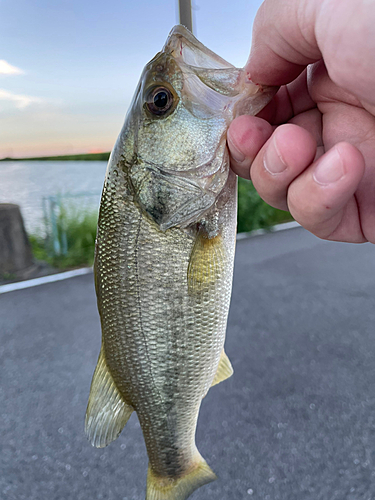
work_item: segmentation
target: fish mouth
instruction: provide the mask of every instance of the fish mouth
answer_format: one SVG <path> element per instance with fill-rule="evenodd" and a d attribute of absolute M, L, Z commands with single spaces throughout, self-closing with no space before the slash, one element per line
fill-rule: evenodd
<path fill-rule="evenodd" d="M 237 68 L 200 43 L 189 30 L 180 24 L 172 29 L 162 50 L 166 56 L 171 56 L 180 68 L 184 76 L 184 106 L 195 116 L 203 119 L 213 117 L 224 117 L 228 125 L 231 120 L 241 114 L 247 114 L 256 115 L 272 98 L 277 91 L 279 87 L 270 87 L 253 83 L 248 73 L 243 69 Z"/>
<path fill-rule="evenodd" d="M 234 68 L 234 66 L 203 45 L 195 37 L 188 29 L 181 25 L 176 25 L 171 31 L 161 52 L 172 55 L 177 62 L 190 66 L 199 68 L 224 69 Z"/>

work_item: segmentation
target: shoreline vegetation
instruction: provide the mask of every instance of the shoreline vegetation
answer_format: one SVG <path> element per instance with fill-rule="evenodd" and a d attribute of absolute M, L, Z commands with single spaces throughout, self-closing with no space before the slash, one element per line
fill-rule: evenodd
<path fill-rule="evenodd" d="M 9 157 L 0 159 L 0 161 L 108 161 L 111 152 L 104 152 L 102 153 L 98 153 L 76 154 L 72 155 L 50 156 L 37 157 L 19 158 L 11 158 Z"/>

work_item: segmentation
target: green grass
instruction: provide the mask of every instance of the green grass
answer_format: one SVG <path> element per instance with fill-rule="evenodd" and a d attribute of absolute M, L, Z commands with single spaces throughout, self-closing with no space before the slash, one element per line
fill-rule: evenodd
<path fill-rule="evenodd" d="M 0 161 L 32 161 L 36 160 L 41 161 L 97 161 L 108 161 L 110 155 L 109 151 L 104 153 L 80 154 L 71 155 L 55 156 L 36 157 L 24 158 L 6 158 L 0 159 Z"/>
<path fill-rule="evenodd" d="M 57 231 L 60 243 L 66 236 L 67 250 L 66 255 L 55 255 L 53 251 L 52 237 L 50 229 L 46 238 L 34 234 L 29 237 L 35 258 L 47 262 L 54 267 L 61 268 L 68 268 L 92 265 L 93 261 L 97 221 L 97 211 L 82 212 L 73 206 L 63 206 L 57 218 Z M 272 208 L 263 201 L 256 192 L 250 181 L 239 179 L 238 220 L 238 232 L 247 232 L 261 228 L 271 228 L 273 225 L 293 219 L 289 213 Z"/>
<path fill-rule="evenodd" d="M 267 229 L 277 224 L 293 220 L 289 212 L 276 209 L 270 206 L 263 201 L 258 194 L 250 181 L 239 178 L 238 187 L 238 232 L 249 232 L 258 229 Z"/>
<path fill-rule="evenodd" d="M 57 230 L 60 242 L 66 237 L 67 249 L 67 254 L 54 255 L 51 233 L 44 238 L 36 234 L 29 236 L 30 241 L 35 259 L 42 260 L 48 262 L 51 266 L 59 268 L 69 268 L 81 266 L 89 266 L 93 264 L 95 242 L 97 223 L 97 215 L 96 211 L 88 212 L 81 214 L 76 210 L 71 208 L 69 209 L 64 208 L 59 215 L 57 219 Z"/>

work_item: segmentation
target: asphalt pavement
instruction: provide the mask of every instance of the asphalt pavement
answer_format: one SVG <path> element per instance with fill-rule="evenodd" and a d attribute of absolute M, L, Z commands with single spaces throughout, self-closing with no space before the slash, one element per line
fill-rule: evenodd
<path fill-rule="evenodd" d="M 227 334 L 226 350 L 234 368 L 234 376 L 210 390 L 202 405 L 197 432 L 197 447 L 218 476 L 218 480 L 199 489 L 191 496 L 191 500 L 374 500 L 375 496 L 375 251 L 373 244 L 354 245 L 321 241 L 300 228 L 256 237 L 237 242 L 234 287 Z M 92 274 L 0 295 L 0 499 L 6 500 L 144 500 L 148 457 L 135 413 L 118 439 L 105 449 L 93 449 L 83 434 L 83 423 L 91 379 L 100 347 L 100 328 Z"/>

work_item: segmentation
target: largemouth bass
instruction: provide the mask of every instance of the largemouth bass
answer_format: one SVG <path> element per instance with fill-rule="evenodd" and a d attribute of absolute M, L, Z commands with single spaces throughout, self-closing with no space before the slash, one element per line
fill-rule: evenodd
<path fill-rule="evenodd" d="M 85 423 L 86 433 L 93 446 L 104 447 L 117 438 L 132 413 L 136 411 L 144 435 L 149 461 L 146 499 L 151 500 L 184 500 L 197 488 L 215 479 L 215 475 L 199 453 L 195 443 L 195 433 L 200 404 L 211 386 L 229 377 L 234 372 L 223 348 L 231 293 L 236 227 L 236 177 L 229 168 L 226 133 L 230 121 L 239 114 L 257 114 L 275 94 L 275 89 L 253 84 L 243 69 L 237 69 L 205 47 L 185 27 L 175 26 L 162 49 L 145 67 L 121 132 L 109 161 L 101 202 L 95 256 L 95 282 L 102 329 L 102 347 L 92 382 Z"/>

